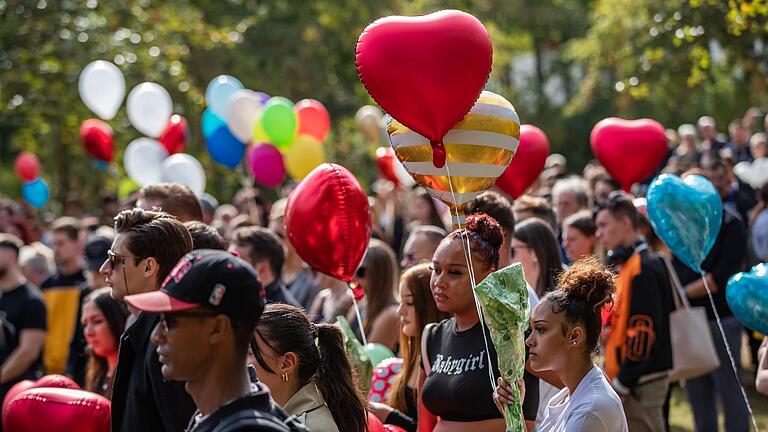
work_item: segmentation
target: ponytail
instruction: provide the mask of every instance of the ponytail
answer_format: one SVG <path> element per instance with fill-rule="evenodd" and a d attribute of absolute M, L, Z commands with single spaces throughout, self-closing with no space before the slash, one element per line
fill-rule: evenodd
<path fill-rule="evenodd" d="M 357 378 L 345 352 L 342 333 L 338 328 L 330 324 L 319 324 L 317 328 L 318 345 L 320 353 L 320 363 L 318 371 L 314 376 L 314 381 L 321 392 L 339 430 L 343 431 L 360 432 L 367 432 L 367 419 L 366 404 L 358 391 Z"/>

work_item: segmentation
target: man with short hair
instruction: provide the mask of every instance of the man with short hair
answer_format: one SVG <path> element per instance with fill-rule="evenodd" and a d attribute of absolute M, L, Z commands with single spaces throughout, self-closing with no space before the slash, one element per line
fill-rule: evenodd
<path fill-rule="evenodd" d="M 597 236 L 608 252 L 609 263 L 618 270 L 616 285 L 617 289 L 611 315 L 604 330 L 607 335 L 605 339 L 605 371 L 616 391 L 622 399 L 630 430 L 664 431 L 666 426 L 662 411 L 668 388 L 668 372 L 673 367 L 669 323 L 669 314 L 673 309 L 672 291 L 666 265 L 660 257 L 650 250 L 646 242 L 638 233 L 638 213 L 632 201 L 621 192 L 614 192 L 604 201 L 599 204 L 596 216 Z"/>
<path fill-rule="evenodd" d="M 177 217 L 181 222 L 196 221 L 203 221 L 203 216 L 201 206 L 199 201 L 191 189 L 184 185 L 179 183 L 159 183 L 142 187 L 139 193 L 140 195 L 135 206 L 148 210 L 157 209 Z"/>
<path fill-rule="evenodd" d="M 750 212 L 757 203 L 755 191 L 747 184 L 740 182 L 736 176 L 734 176 L 731 164 L 720 158 L 714 158 L 702 164 L 703 172 L 710 180 L 718 191 L 725 206 L 737 212 L 742 221 L 748 221 Z"/>
<path fill-rule="evenodd" d="M 278 237 L 272 230 L 256 226 L 239 228 L 234 234 L 234 246 L 240 257 L 247 262 L 254 268 L 265 291 L 267 303 L 284 303 L 302 307 L 301 303 L 287 290 L 281 279 L 282 270 L 286 254 L 284 246 Z"/>
<path fill-rule="evenodd" d="M 287 414 L 271 400 L 269 390 L 263 384 L 251 382 L 246 363 L 248 346 L 264 306 L 261 287 L 254 269 L 245 262 L 224 251 L 201 250 L 190 253 L 181 259 L 159 291 L 128 296 L 124 299 L 135 309 L 162 314 L 152 333 L 152 342 L 156 344 L 162 366 L 162 373 L 165 379 L 183 381 L 199 410 L 191 417 L 187 430 L 192 432 L 215 431 L 290 431 L 301 427 L 294 421 L 288 421 L 293 427 L 286 425 Z"/>
<path fill-rule="evenodd" d="M 121 336 L 117 367 L 115 373 L 112 400 L 112 431 L 178 431 L 183 429 L 194 410 L 194 404 L 181 383 L 165 380 L 162 375 L 156 347 L 150 340 L 150 336 L 159 319 L 157 315 L 140 311 L 130 307 L 134 321 Z M 128 295 L 157 291 L 180 258 L 192 250 L 192 242 L 189 232 L 177 218 L 167 213 L 136 209 L 122 211 L 115 219 L 116 236 L 100 271 L 105 276 L 113 298 L 121 301 Z"/>
<path fill-rule="evenodd" d="M 726 144 L 718 136 L 715 119 L 710 116 L 703 116 L 698 119 L 697 124 L 702 141 L 701 142 L 701 147 L 702 151 L 717 154 Z"/>
<path fill-rule="evenodd" d="M 19 264 L 24 277 L 33 285 L 37 287 L 41 286 L 43 282 L 53 274 L 55 268 L 53 252 L 50 248 L 39 242 L 36 242 L 22 247 L 19 256 Z"/>
<path fill-rule="evenodd" d="M 545 222 L 552 230 L 553 234 L 558 231 L 554 213 L 550 204 L 545 198 L 528 195 L 523 195 L 513 202 L 513 212 L 517 224 L 529 218 L 537 218 Z"/>
<path fill-rule="evenodd" d="M 580 211 L 586 210 L 590 208 L 590 200 L 588 184 L 582 179 L 576 176 L 559 180 L 555 183 L 552 189 L 552 196 L 553 206 L 557 224 L 555 228 L 555 232 L 561 257 L 564 264 L 570 264 L 570 261 L 562 246 L 562 223 L 568 217 Z"/>
<path fill-rule="evenodd" d="M 47 374 L 60 374 L 64 372 L 69 355 L 71 338 L 76 327 L 82 299 L 81 284 L 86 280 L 83 272 L 82 245 L 80 237 L 80 224 L 76 219 L 69 217 L 62 217 L 54 221 L 52 228 L 52 247 L 57 271 L 42 283 L 40 287 L 45 301 L 48 315 L 48 332 L 43 353 L 45 370 Z"/>
<path fill-rule="evenodd" d="M 42 374 L 42 351 L 46 336 L 46 311 L 44 303 L 38 291 L 28 284 L 18 265 L 18 257 L 20 249 L 23 244 L 21 240 L 10 234 L 0 233 L 0 305 L 1 316 L 0 321 L 0 354 L 0 401 L 4 398 L 9 389 L 23 379 L 38 379 Z"/>
<path fill-rule="evenodd" d="M 413 229 L 406 240 L 403 249 L 403 257 L 401 261 L 401 265 L 404 270 L 423 262 L 431 261 L 433 255 L 439 244 L 448 233 L 442 228 L 431 225 L 420 225 Z"/>
<path fill-rule="evenodd" d="M 750 136 L 749 129 L 744 126 L 741 119 L 734 119 L 729 125 L 728 129 L 730 138 L 730 142 L 725 147 L 730 150 L 732 160 L 734 164 L 741 162 L 752 162 L 753 158 L 750 152 Z"/>

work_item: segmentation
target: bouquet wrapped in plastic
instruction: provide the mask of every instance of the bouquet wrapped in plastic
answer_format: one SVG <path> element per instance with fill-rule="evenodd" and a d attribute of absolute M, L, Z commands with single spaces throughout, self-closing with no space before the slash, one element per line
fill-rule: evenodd
<path fill-rule="evenodd" d="M 517 263 L 492 273 L 475 287 L 475 292 L 481 304 L 486 323 L 489 328 L 491 337 L 496 350 L 499 369 L 502 377 L 511 384 L 515 403 L 505 406 L 506 432 L 525 432 L 525 426 L 522 414 L 522 402 L 516 382 L 523 377 L 525 358 L 524 334 L 529 316 L 528 292 L 521 265 Z"/>
<path fill-rule="evenodd" d="M 364 394 L 368 393 L 372 375 L 372 367 L 369 355 L 362 344 L 359 342 L 346 318 L 342 316 L 337 316 L 337 324 L 342 332 L 347 353 L 356 373 Z"/>

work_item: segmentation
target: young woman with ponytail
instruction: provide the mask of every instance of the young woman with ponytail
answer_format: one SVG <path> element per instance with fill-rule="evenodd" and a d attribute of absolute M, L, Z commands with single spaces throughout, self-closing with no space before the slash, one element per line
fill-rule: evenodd
<path fill-rule="evenodd" d="M 367 430 L 367 417 L 365 401 L 357 390 L 356 378 L 345 352 L 341 330 L 330 324 L 312 324 L 299 308 L 285 304 L 272 303 L 267 305 L 257 325 L 252 349 L 256 360 L 255 368 L 259 379 L 270 388 L 274 400 L 291 415 L 295 416 L 305 424 L 309 430 L 336 432 L 340 431 L 363 432 Z"/>
<path fill-rule="evenodd" d="M 526 341 L 529 352 L 530 365 L 536 371 L 551 370 L 567 386 L 549 400 L 543 422 L 537 430 L 541 432 L 583 431 L 604 432 L 627 432 L 628 428 L 621 400 L 611 386 L 601 369 L 593 364 L 592 355 L 596 350 L 601 330 L 601 308 L 612 299 L 615 288 L 613 274 L 592 256 L 576 262 L 559 277 L 557 288 L 544 296 L 533 311 L 530 320 L 533 331 Z M 499 404 L 510 403 L 511 389 L 508 383 L 499 377 L 499 385 L 494 398 Z"/>

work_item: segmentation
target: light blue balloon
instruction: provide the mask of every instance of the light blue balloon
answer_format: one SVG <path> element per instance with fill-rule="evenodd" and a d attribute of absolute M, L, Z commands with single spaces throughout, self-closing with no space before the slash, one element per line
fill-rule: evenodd
<path fill-rule="evenodd" d="M 707 178 L 697 175 L 687 176 L 684 180 L 677 176 L 669 174 L 663 174 L 651 182 L 647 195 L 647 209 L 650 222 L 654 230 L 676 257 L 690 268 L 699 273 L 701 272 L 701 265 L 713 246 L 721 227 L 723 209 L 719 193 Z"/>
<path fill-rule="evenodd" d="M 730 277 L 726 289 L 726 298 L 731 310 L 738 320 L 751 329 L 768 335 L 768 264 L 762 263 L 752 268 L 750 272 L 742 272 Z"/>
<path fill-rule="evenodd" d="M 244 89 L 243 85 L 238 79 L 228 75 L 221 75 L 216 77 L 208 84 L 205 95 L 206 104 L 219 118 L 226 118 L 227 108 L 229 104 L 229 99 L 232 94 L 238 90 Z"/>
<path fill-rule="evenodd" d="M 213 134 L 219 128 L 226 125 L 225 121 L 223 120 L 211 111 L 211 108 L 205 108 L 201 121 L 201 125 L 202 131 L 204 136 L 207 137 Z"/>
<path fill-rule="evenodd" d="M 234 169 L 244 157 L 246 146 L 235 137 L 225 125 L 219 128 L 210 135 L 206 137 L 206 145 L 209 153 L 213 160 L 230 168 Z"/>
<path fill-rule="evenodd" d="M 39 178 L 30 182 L 25 182 L 22 187 L 22 196 L 30 205 L 36 208 L 42 208 L 47 202 L 49 198 L 49 191 L 47 183 L 40 178 Z"/>

